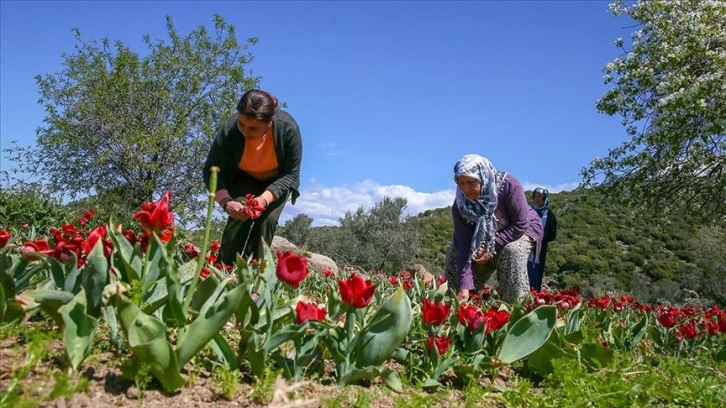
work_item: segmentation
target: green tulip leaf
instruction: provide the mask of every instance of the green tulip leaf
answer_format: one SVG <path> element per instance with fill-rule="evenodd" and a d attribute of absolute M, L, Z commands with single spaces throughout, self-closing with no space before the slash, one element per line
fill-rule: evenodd
<path fill-rule="evenodd" d="M 87 306 L 87 310 L 90 315 L 96 318 L 100 316 L 102 303 L 103 291 L 109 280 L 109 265 L 103 251 L 103 245 L 101 240 L 98 240 L 87 257 L 80 276 L 81 282 L 81 286 L 85 291 L 88 301 Z"/>
<path fill-rule="evenodd" d="M 280 346 L 282 344 L 286 342 L 294 339 L 304 334 L 306 329 L 309 328 L 307 324 L 300 325 L 296 324 L 290 324 L 276 331 L 265 344 L 265 348 L 267 352 L 269 352 Z"/>
<path fill-rule="evenodd" d="M 354 355 L 357 365 L 363 367 L 380 365 L 393 354 L 407 335 L 412 323 L 412 314 L 411 303 L 401 286 L 384 302 L 372 318 L 369 324 L 356 335 L 353 341 L 356 345 Z"/>
<path fill-rule="evenodd" d="M 604 348 L 598 344 L 583 344 L 581 351 L 581 356 L 582 360 L 592 367 L 597 368 L 603 368 L 612 364 L 614 354 L 613 350 Z"/>
<path fill-rule="evenodd" d="M 640 340 L 646 335 L 648 327 L 648 316 L 647 314 L 631 329 L 634 334 L 632 340 L 629 341 L 627 350 L 631 350 L 636 347 Z"/>
<path fill-rule="evenodd" d="M 384 379 L 386 385 L 394 391 L 399 393 L 403 392 L 402 384 L 397 372 L 388 367 L 372 366 L 367 366 L 369 367 L 359 368 L 351 367 L 344 375 L 339 378 L 338 384 L 342 386 L 356 383 L 362 380 L 371 380 L 379 377 Z"/>
<path fill-rule="evenodd" d="M 127 336 L 128 343 L 135 358 L 144 363 L 149 365 L 151 373 L 162 385 L 166 391 L 172 392 L 183 386 L 185 382 L 180 373 L 180 365 L 173 348 L 166 338 L 166 327 L 163 322 L 151 316 L 145 314 L 124 295 L 117 292 L 113 297 L 113 301 L 116 308 L 119 321 Z"/>
<path fill-rule="evenodd" d="M 726 361 L 726 345 L 719 350 L 715 352 L 714 353 L 714 361 L 719 362 L 721 362 Z"/>
<path fill-rule="evenodd" d="M 539 348 L 528 356 L 526 363 L 527 367 L 542 375 L 550 374 L 554 371 L 554 367 L 552 363 L 552 360 L 565 356 L 566 354 L 562 348 L 555 344 L 552 338 L 551 338 Z"/>
<path fill-rule="evenodd" d="M 81 279 L 82 269 L 77 268 L 77 259 L 75 253 L 71 252 L 72 259 L 69 263 L 69 270 L 65 277 L 64 285 L 62 288 L 65 292 L 76 293 L 80 290 L 81 282 L 80 277 Z"/>
<path fill-rule="evenodd" d="M 68 292 L 52 289 L 38 289 L 29 292 L 25 292 L 24 295 L 37 304 L 43 312 L 61 326 L 65 325 L 63 319 L 57 310 L 62 306 L 70 302 L 74 299 L 74 294 Z"/>
<path fill-rule="evenodd" d="M 121 351 L 123 348 L 123 338 L 122 334 L 120 330 L 119 323 L 117 318 L 116 311 L 111 304 L 104 307 L 104 319 L 109 330 L 110 339 L 117 351 Z"/>
<path fill-rule="evenodd" d="M 455 364 L 459 359 L 458 355 L 455 354 L 450 357 L 441 363 L 437 366 L 432 377 L 433 379 L 437 379 L 445 372 Z"/>
<path fill-rule="evenodd" d="M 170 277 L 167 276 L 152 286 L 152 290 L 148 296 L 145 296 L 145 300 L 142 305 L 142 309 L 145 313 L 150 314 L 168 303 L 168 284 L 162 284 L 162 280 L 165 280 Z M 194 261 L 190 261 L 176 268 L 179 275 L 179 281 L 180 287 L 193 278 L 195 272 L 196 264 Z M 172 276 L 171 279 L 173 280 L 176 278 Z"/>
<path fill-rule="evenodd" d="M 239 366 L 238 360 L 236 355 L 234 351 L 227 341 L 220 333 L 216 333 L 210 343 L 212 349 L 214 353 L 218 356 L 220 360 L 227 364 L 227 366 L 231 369 L 237 370 Z"/>
<path fill-rule="evenodd" d="M 177 355 L 180 365 L 182 366 L 201 350 L 222 328 L 228 321 L 238 306 L 246 290 L 243 286 L 239 286 L 234 289 L 218 297 L 217 293 L 205 303 L 196 319 L 189 325 L 181 343 L 177 349 Z M 228 279 L 219 284 L 220 291 L 226 286 Z M 211 302 L 217 297 L 216 303 Z"/>
<path fill-rule="evenodd" d="M 128 283 L 139 279 L 142 274 L 143 266 L 143 262 L 139 254 L 134 247 L 126 238 L 126 237 L 110 223 L 107 229 L 108 235 L 114 246 L 112 258 L 113 265 L 121 276 L 121 281 Z"/>
<path fill-rule="evenodd" d="M 7 301 L 5 294 L 5 290 L 3 286 L 4 285 L 0 285 L 0 322 L 4 322 L 4 319 L 7 308 L 8 308 Z"/>
<path fill-rule="evenodd" d="M 567 321 L 564 332 L 564 336 L 568 336 L 572 333 L 579 332 L 581 323 L 581 316 L 584 310 L 584 309 L 578 307 L 578 308 L 573 309 L 568 313 L 567 317 Z"/>
<path fill-rule="evenodd" d="M 511 327 L 503 341 L 497 357 L 501 361 L 508 364 L 530 355 L 545 343 L 554 329 L 556 322 L 556 306 L 548 305 L 550 306 L 540 306 L 521 318 Z"/>
<path fill-rule="evenodd" d="M 98 319 L 88 315 L 87 311 L 86 296 L 82 288 L 76 297 L 70 302 L 60 307 L 58 311 L 64 322 L 64 326 L 63 334 L 65 349 L 73 370 L 77 371 L 82 361 L 87 357 L 91 350 L 93 343 L 93 338 L 96 332 L 98 325 Z"/>

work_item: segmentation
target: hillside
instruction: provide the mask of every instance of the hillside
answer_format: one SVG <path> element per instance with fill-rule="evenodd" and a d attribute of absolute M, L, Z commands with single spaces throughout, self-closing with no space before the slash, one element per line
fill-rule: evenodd
<path fill-rule="evenodd" d="M 551 287 L 563 288 L 579 285 L 584 293 L 590 292 L 597 296 L 608 292 L 629 293 L 641 301 L 652 302 L 663 300 L 678 302 L 700 298 L 704 302 L 715 301 L 723 306 L 726 302 L 726 257 L 723 250 L 726 238 L 722 228 L 705 226 L 700 220 L 686 217 L 671 219 L 656 218 L 645 214 L 640 214 L 598 199 L 593 192 L 574 191 L 551 194 L 550 209 L 555 212 L 558 222 L 558 239 L 550 244 L 546 267 L 545 282 Z M 426 211 L 418 216 L 420 249 L 415 259 L 434 271 L 441 269 L 445 252 L 453 231 L 449 207 Z"/>

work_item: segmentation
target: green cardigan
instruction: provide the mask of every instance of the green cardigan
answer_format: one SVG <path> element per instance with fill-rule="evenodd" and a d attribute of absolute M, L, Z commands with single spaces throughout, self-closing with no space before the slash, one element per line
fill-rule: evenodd
<path fill-rule="evenodd" d="M 274 142 L 277 159 L 279 166 L 279 173 L 267 189 L 273 193 L 277 199 L 291 192 L 291 201 L 293 205 L 299 196 L 300 174 L 300 169 L 302 157 L 302 140 L 299 128 L 292 116 L 284 111 L 278 110 L 273 119 Z M 237 176 L 239 170 L 238 165 L 244 152 L 245 140 L 237 126 L 238 113 L 236 113 L 226 121 L 217 132 L 208 154 L 203 170 L 203 179 L 208 188 L 211 174 L 210 167 L 215 166 L 220 168 L 218 175 L 217 190 L 224 189 L 235 185 L 233 178 Z"/>

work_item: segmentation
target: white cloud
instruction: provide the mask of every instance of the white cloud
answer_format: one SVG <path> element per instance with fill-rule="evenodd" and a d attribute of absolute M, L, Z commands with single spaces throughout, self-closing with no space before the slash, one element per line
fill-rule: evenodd
<path fill-rule="evenodd" d="M 281 216 L 280 223 L 284 223 L 298 214 L 304 213 L 314 219 L 313 226 L 332 225 L 339 225 L 339 220 L 347 211 L 354 212 L 359 208 L 369 209 L 382 200 L 385 196 L 406 198 L 408 204 L 404 211 L 404 215 L 415 215 L 430 209 L 441 208 L 450 205 L 454 198 L 454 188 L 430 193 L 416 191 L 410 187 L 402 185 L 381 185 L 371 180 L 367 180 L 349 185 L 329 187 L 319 183 L 313 178 L 309 183 L 301 188 L 301 195 L 294 206 L 288 203 Z"/>
<path fill-rule="evenodd" d="M 345 152 L 341 149 L 337 147 L 336 143 L 332 142 L 330 143 L 322 143 L 317 146 L 322 150 L 324 154 L 330 156 L 342 154 Z"/>
<path fill-rule="evenodd" d="M 416 215 L 427 210 L 442 208 L 451 205 L 454 199 L 455 191 L 453 180 L 449 189 L 432 192 L 419 192 L 408 186 L 402 185 L 381 185 L 371 180 L 366 180 L 348 185 L 328 187 L 320 183 L 314 178 L 301 187 L 301 194 L 295 205 L 287 204 L 280 218 L 280 225 L 297 215 L 303 213 L 313 218 L 313 226 L 338 225 L 339 221 L 347 211 L 354 212 L 359 208 L 368 210 L 385 197 L 404 197 L 407 201 L 407 206 L 404 211 L 404 215 Z M 552 193 L 571 190 L 577 187 L 579 182 L 565 183 L 554 186 L 528 182 L 523 182 L 524 190 L 532 190 L 539 186 L 545 187 Z"/>

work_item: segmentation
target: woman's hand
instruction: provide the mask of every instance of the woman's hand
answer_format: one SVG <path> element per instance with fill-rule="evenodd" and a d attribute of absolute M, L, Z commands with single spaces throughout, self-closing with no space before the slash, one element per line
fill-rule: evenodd
<path fill-rule="evenodd" d="M 476 253 L 472 261 L 476 264 L 479 265 L 484 265 L 492 259 L 492 255 L 485 249 L 482 248 Z"/>
<path fill-rule="evenodd" d="M 469 290 L 466 289 L 462 289 L 458 291 L 457 297 L 458 297 L 460 301 L 467 301 L 469 297 Z"/>
<path fill-rule="evenodd" d="M 244 212 L 245 204 L 241 203 L 242 202 L 232 200 L 228 202 L 224 209 L 227 214 L 232 218 L 237 220 L 246 221 L 250 217 Z"/>
<path fill-rule="evenodd" d="M 269 206 L 270 203 L 269 202 L 267 198 L 263 195 L 260 195 L 256 197 L 255 198 L 257 205 L 265 209 Z"/>

